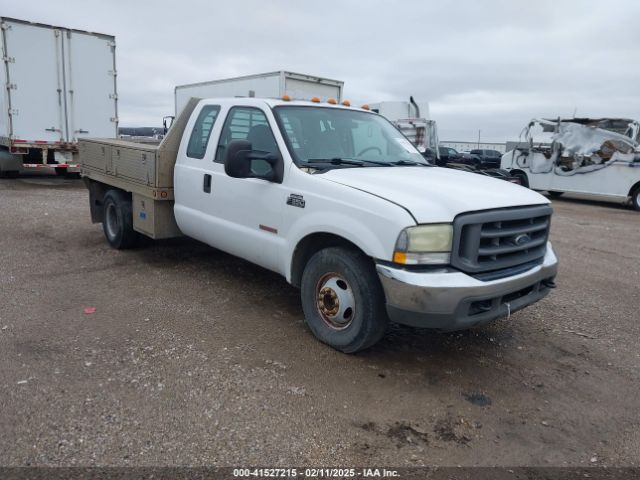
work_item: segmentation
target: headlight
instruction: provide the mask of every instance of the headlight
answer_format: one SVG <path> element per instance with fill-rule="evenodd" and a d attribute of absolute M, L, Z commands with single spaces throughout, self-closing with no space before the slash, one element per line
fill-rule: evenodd
<path fill-rule="evenodd" d="M 447 264 L 450 260 L 452 245 L 453 229 L 450 224 L 433 224 L 431 225 L 420 225 L 404 229 L 400 234 L 398 238 L 393 256 L 393 262 L 408 265 L 435 264 Z"/>

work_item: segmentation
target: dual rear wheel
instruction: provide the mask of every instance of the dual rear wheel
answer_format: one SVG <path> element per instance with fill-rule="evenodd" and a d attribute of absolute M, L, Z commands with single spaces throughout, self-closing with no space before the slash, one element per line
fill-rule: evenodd
<path fill-rule="evenodd" d="M 638 186 L 633 192 L 631 196 L 632 207 L 637 211 L 640 211 L 640 186 Z"/>
<path fill-rule="evenodd" d="M 103 230 L 108 243 L 113 247 L 117 249 L 124 249 L 133 247 L 139 239 L 139 235 L 133 228 L 132 206 L 130 196 L 125 192 L 118 190 L 110 190 L 104 195 L 103 206 Z"/>

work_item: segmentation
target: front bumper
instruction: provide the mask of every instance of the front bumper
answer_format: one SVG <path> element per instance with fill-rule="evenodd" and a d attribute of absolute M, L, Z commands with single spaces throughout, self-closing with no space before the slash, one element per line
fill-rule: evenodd
<path fill-rule="evenodd" d="M 388 313 L 392 321 L 413 326 L 446 330 L 460 330 L 483 324 L 498 318 L 506 316 L 541 299 L 549 293 L 554 278 L 557 272 L 558 261 L 549 242 L 546 253 L 542 263 L 522 273 L 497 280 L 483 281 L 461 272 L 414 272 L 377 263 L 376 268 L 385 293 Z"/>

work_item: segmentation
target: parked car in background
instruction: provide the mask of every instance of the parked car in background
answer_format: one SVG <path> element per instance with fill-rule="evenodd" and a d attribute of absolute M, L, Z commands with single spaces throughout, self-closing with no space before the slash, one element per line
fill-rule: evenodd
<path fill-rule="evenodd" d="M 502 154 L 501 152 L 495 150 L 485 149 L 475 149 L 470 151 L 470 154 L 478 158 L 480 162 L 480 166 L 490 168 L 499 168 L 500 166 Z"/>
<path fill-rule="evenodd" d="M 459 152 L 459 162 L 466 165 L 470 165 L 476 167 L 477 167 L 481 166 L 481 162 L 480 157 L 469 152 Z"/>
<path fill-rule="evenodd" d="M 440 166 L 440 162 L 438 158 L 436 158 L 436 155 L 433 149 L 427 147 L 422 154 L 423 157 L 431 164 L 437 165 Z"/>
<path fill-rule="evenodd" d="M 453 148 L 440 146 L 438 147 L 439 155 L 439 159 L 438 166 L 444 166 L 450 162 L 458 162 L 461 157 L 459 153 Z"/>

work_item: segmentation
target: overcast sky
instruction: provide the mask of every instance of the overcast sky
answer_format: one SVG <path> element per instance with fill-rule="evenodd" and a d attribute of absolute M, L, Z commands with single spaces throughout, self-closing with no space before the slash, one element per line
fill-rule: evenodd
<path fill-rule="evenodd" d="M 640 118 L 640 1 L 581 1 L 424 1 L 294 1 L 240 0 L 224 1 L 180 1 L 2 0 L 0 15 L 115 35 L 117 44 L 118 83 L 121 126 L 160 125 L 162 115 L 173 114 L 173 89 L 175 85 L 284 69 L 346 81 L 344 98 L 357 102 L 406 99 L 410 96 L 430 102 L 432 118 L 438 122 L 441 140 L 477 140 L 479 129 L 483 141 L 503 141 L 516 138 L 529 118 L 540 116 L 610 116 Z"/>

